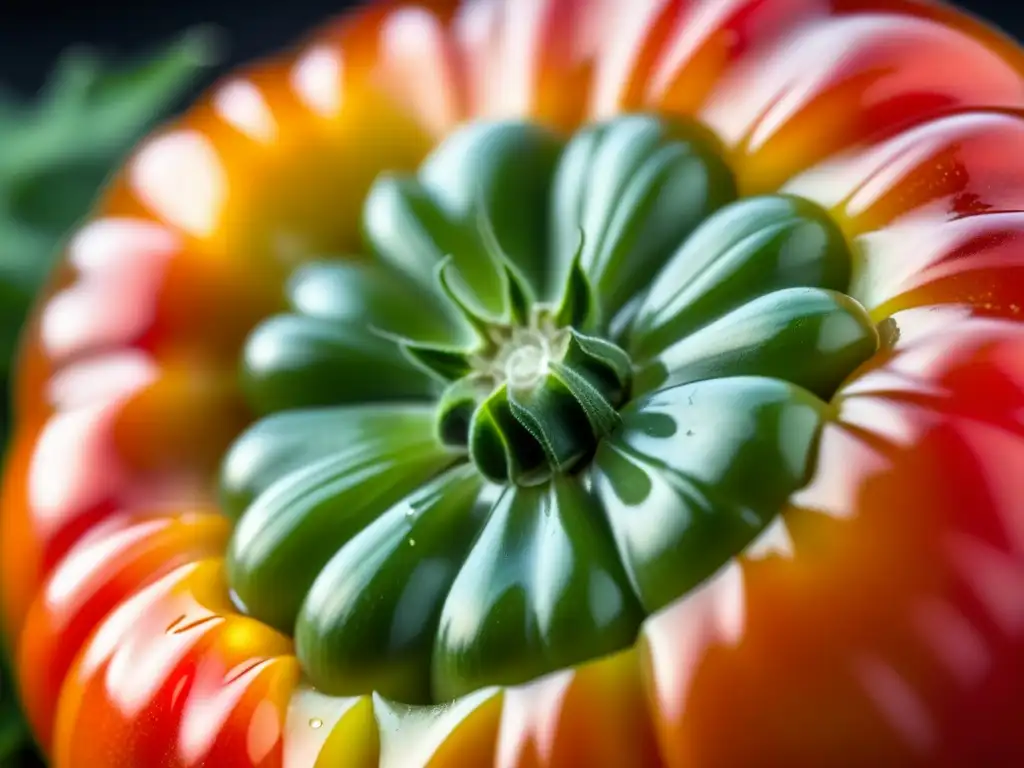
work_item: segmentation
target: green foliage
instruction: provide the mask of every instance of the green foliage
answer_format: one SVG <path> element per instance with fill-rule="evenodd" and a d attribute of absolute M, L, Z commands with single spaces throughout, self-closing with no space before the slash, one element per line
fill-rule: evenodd
<path fill-rule="evenodd" d="M 41 768 L 44 764 L 37 753 L 21 713 L 12 687 L 13 683 L 8 663 L 4 654 L 0 654 L 0 768 Z"/>
<path fill-rule="evenodd" d="M 36 102 L 23 104 L 0 95 L 0 367 L 0 373 L 6 373 L 22 317 L 49 271 L 61 243 L 68 231 L 86 215 L 106 177 L 137 140 L 158 121 L 213 60 L 213 41 L 209 30 L 199 29 L 129 65 L 113 66 L 84 50 L 71 51 L 63 57 Z"/>

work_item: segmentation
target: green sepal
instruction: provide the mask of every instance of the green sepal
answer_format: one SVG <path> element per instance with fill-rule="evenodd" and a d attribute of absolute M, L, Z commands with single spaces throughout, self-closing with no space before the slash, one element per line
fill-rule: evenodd
<path fill-rule="evenodd" d="M 473 307 L 474 301 L 468 296 L 470 290 L 468 285 L 458 272 L 454 264 L 454 258 L 449 255 L 440 262 L 436 270 L 436 280 L 440 293 L 482 342 L 488 340 L 488 329 L 494 325 L 501 323 L 503 313 L 488 316 L 477 307 Z"/>
<path fill-rule="evenodd" d="M 470 227 L 476 223 L 474 219 L 482 210 L 502 250 L 534 287 L 541 285 L 545 270 L 546 239 L 549 225 L 547 208 L 534 203 L 545 199 L 564 143 L 556 133 L 530 120 L 479 121 L 466 125 L 447 137 L 441 146 L 426 158 L 418 174 L 423 185 L 455 219 Z M 483 255 L 478 252 L 466 253 L 466 259 Z"/>
<path fill-rule="evenodd" d="M 464 329 L 436 296 L 379 264 L 340 259 L 332 262 L 317 261 L 299 267 L 287 282 L 286 299 L 292 314 L 274 316 L 262 322 L 250 335 L 244 346 L 241 381 L 249 405 L 261 415 L 280 410 L 378 400 L 417 399 L 436 395 L 439 386 L 432 380 L 442 368 L 445 380 L 463 375 L 469 364 L 462 353 L 445 354 L 449 347 L 459 350 L 469 339 Z"/>
<path fill-rule="evenodd" d="M 288 279 L 286 292 L 289 308 L 295 313 L 341 325 L 357 325 L 366 329 L 375 328 L 398 337 L 412 339 L 420 343 L 459 347 L 470 343 L 472 339 L 446 303 L 434 292 L 412 282 L 385 265 L 352 258 L 341 258 L 333 260 L 308 262 L 297 267 Z"/>
<path fill-rule="evenodd" d="M 462 350 L 442 348 L 402 341 L 398 346 L 409 360 L 423 371 L 442 381 L 453 381 L 468 375 L 472 370 L 471 358 Z"/>
<path fill-rule="evenodd" d="M 357 695 L 371 691 L 408 703 L 426 704 L 430 701 L 431 652 L 444 600 L 497 495 L 496 486 L 485 486 L 473 467 L 464 464 L 445 473 L 396 504 L 348 542 L 319 573 L 303 605 L 296 627 L 296 650 L 304 671 L 318 690 L 331 695 Z"/>
<path fill-rule="evenodd" d="M 556 375 L 548 375 L 542 383 L 528 390 L 520 391 L 510 387 L 508 391 L 508 400 L 514 417 L 540 445 L 546 457 L 550 470 L 554 473 L 567 472 L 593 453 L 594 441 L 588 415 L 580 405 L 573 393 Z"/>
<path fill-rule="evenodd" d="M 227 564 L 229 580 L 235 600 L 249 614 L 282 631 L 291 631 L 305 596 L 321 568 L 350 539 L 394 503 L 451 463 L 455 457 L 435 439 L 432 418 L 407 417 L 400 411 L 383 406 L 373 413 L 356 406 L 352 418 L 374 435 L 357 444 L 358 433 L 339 430 L 348 440 L 347 446 L 282 474 L 253 498 L 237 523 L 228 547 Z M 335 423 L 344 419 L 344 409 L 339 409 Z"/>
<path fill-rule="evenodd" d="M 389 333 L 379 328 L 371 327 L 368 332 L 377 336 L 385 343 L 389 343 L 407 359 L 416 369 L 440 382 L 452 382 L 470 374 L 473 368 L 472 361 L 473 354 L 469 349 L 420 342 L 394 334 Z"/>
<path fill-rule="evenodd" d="M 590 378 L 570 367 L 561 363 L 551 363 L 552 375 L 564 389 L 571 394 L 574 406 L 583 412 L 590 427 L 589 442 L 591 443 L 610 434 L 618 428 L 620 419 L 615 409 L 608 401 L 600 389 L 594 385 Z"/>
<path fill-rule="evenodd" d="M 470 423 L 468 449 L 474 463 L 483 476 L 495 483 L 526 483 L 547 478 L 547 463 L 543 448 L 537 440 L 520 422 L 515 416 L 509 401 L 507 385 L 497 387 L 477 408 Z"/>
<path fill-rule="evenodd" d="M 469 443 L 469 434 L 474 412 L 478 406 L 489 394 L 492 388 L 491 382 L 486 376 L 470 374 L 450 384 L 441 395 L 437 408 L 437 432 L 439 440 L 446 445 L 457 448 L 465 448 Z"/>
<path fill-rule="evenodd" d="M 480 216 L 485 217 L 501 250 L 533 289 L 543 284 L 549 213 L 546 207 L 531 202 L 545 199 L 563 142 L 553 133 L 527 121 L 476 122 L 453 133 L 426 159 L 415 176 L 381 175 L 371 187 L 363 208 L 364 237 L 371 253 L 434 291 L 433 269 L 449 255 L 484 315 L 502 317 L 509 296 L 506 276 L 496 269 L 480 228 Z"/>
<path fill-rule="evenodd" d="M 781 511 L 790 495 L 811 480 L 820 431 L 830 412 L 827 405 L 807 391 L 786 382 L 760 377 L 722 378 L 674 387 L 637 400 L 622 411 L 623 428 L 600 444 L 589 472 L 595 496 L 600 500 L 630 582 L 647 612 L 656 612 L 698 585 L 744 549 Z"/>
<path fill-rule="evenodd" d="M 433 408 L 426 404 L 391 404 L 312 409 L 279 413 L 258 420 L 238 437 L 225 456 L 220 473 L 220 510 L 232 520 L 238 520 L 258 496 L 283 477 L 326 458 L 348 455 L 354 460 L 363 455 L 379 455 L 402 434 L 421 435 L 430 432 L 433 422 Z"/>
<path fill-rule="evenodd" d="M 619 423 L 615 407 L 622 403 L 630 386 L 630 362 L 621 349 L 609 342 L 580 335 L 569 329 L 550 344 L 557 349 L 544 351 L 528 346 L 520 347 L 515 354 L 534 352 L 540 356 L 555 354 L 556 358 L 531 363 L 520 381 L 514 374 L 479 405 L 470 422 L 468 445 L 470 456 L 484 475 L 493 481 L 527 485 L 545 481 L 550 475 L 571 471 L 592 453 L 597 441 L 617 428 Z M 477 392 L 468 383 L 466 389 L 453 389 L 451 397 L 458 397 L 462 414 Z M 544 458 L 546 466 L 538 461 L 538 454 Z M 516 362 L 514 355 L 509 361 L 510 366 Z"/>
<path fill-rule="evenodd" d="M 597 337 L 586 336 L 571 329 L 567 346 L 561 365 L 572 369 L 589 381 L 612 407 L 618 407 L 628 398 L 631 389 L 633 373 L 631 360 L 621 348 L 611 342 Z"/>
<path fill-rule="evenodd" d="M 701 225 L 674 254 L 651 285 L 633 320 L 628 349 L 634 362 L 644 362 L 685 336 L 741 305 L 769 292 L 791 287 L 816 287 L 845 292 L 851 275 L 851 255 L 844 235 L 825 210 L 803 199 L 779 194 L 745 199 L 721 209 Z"/>
<path fill-rule="evenodd" d="M 508 296 L 507 324 L 514 326 L 526 326 L 530 321 L 531 310 L 534 303 L 534 299 L 532 290 L 525 278 L 511 262 L 507 261 L 503 264 Z"/>
<path fill-rule="evenodd" d="M 527 279 L 516 265 L 503 250 L 491 223 L 487 216 L 485 203 L 481 201 L 480 208 L 477 215 L 478 227 L 485 251 L 493 263 L 504 286 L 505 306 L 502 319 L 505 324 L 512 326 L 522 326 L 529 323 L 531 308 L 535 301 L 534 293 Z"/>
<path fill-rule="evenodd" d="M 618 560 L 608 532 L 601 522 L 600 508 L 574 478 L 562 477 L 540 487 L 506 489 L 492 511 L 483 530 L 450 589 L 441 614 L 433 657 L 433 700 L 448 701 L 484 686 L 525 682 L 543 674 L 627 647 L 634 641 L 643 616 Z"/>
<path fill-rule="evenodd" d="M 879 349 L 879 334 L 867 311 L 853 299 L 837 292 L 814 288 L 790 288 L 780 290 L 750 301 L 669 347 L 638 371 L 635 384 L 636 394 L 696 381 L 732 376 L 759 375 L 783 379 L 806 389 L 825 400 L 831 399 L 839 384 Z"/>
<path fill-rule="evenodd" d="M 595 296 L 593 287 L 582 263 L 582 255 L 585 242 L 585 232 L 580 228 L 578 244 L 567 271 L 565 282 L 558 299 L 557 309 L 554 313 L 554 322 L 557 327 L 588 331 L 600 324 L 599 312 L 600 308 Z"/>
<path fill-rule="evenodd" d="M 581 262 L 594 287 L 603 319 L 607 321 L 640 289 L 647 284 L 683 240 L 709 214 L 737 197 L 736 185 L 714 137 L 694 125 L 651 115 L 626 115 L 585 128 L 574 135 L 561 158 L 551 194 L 550 291 L 560 289 L 569 270 L 580 228 L 587 234 Z"/>
<path fill-rule="evenodd" d="M 436 393 L 436 385 L 404 356 L 393 342 L 369 332 L 363 324 L 334 324 L 324 320 L 294 315 L 278 315 L 264 321 L 247 339 L 244 347 L 241 382 L 247 401 L 257 412 L 265 414 L 283 410 L 361 402 L 425 399 Z"/>
<path fill-rule="evenodd" d="M 405 176 L 383 171 L 376 179 L 368 191 L 363 208 L 363 232 L 367 250 L 376 256 L 382 264 L 429 290 L 436 288 L 436 269 L 443 259 L 468 241 L 456 222 L 451 221 L 438 204 L 413 176 Z"/>

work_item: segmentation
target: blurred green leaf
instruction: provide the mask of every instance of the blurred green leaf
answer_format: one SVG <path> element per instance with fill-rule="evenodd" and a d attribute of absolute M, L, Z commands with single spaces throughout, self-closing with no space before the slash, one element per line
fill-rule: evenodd
<path fill-rule="evenodd" d="M 0 84 L 0 439 L 5 447 L 10 414 L 7 407 L 8 379 L 19 333 L 35 296 L 46 281 L 67 235 L 88 213 L 107 177 L 147 131 L 164 118 L 218 56 L 213 31 L 203 28 L 185 33 L 181 38 L 133 62 L 114 67 L 84 49 L 69 51 L 59 62 L 38 99 L 29 103 L 17 101 Z M 0 768 L 38 768 L 42 765 L 20 711 L 5 653 L 0 649 Z"/>
<path fill-rule="evenodd" d="M 217 46 L 212 30 L 201 28 L 185 33 L 181 38 L 139 60 L 118 67 L 105 64 L 95 54 L 82 49 L 69 51 L 60 61 L 39 98 L 33 103 L 18 103 L 0 91 L 0 376 L 6 375 L 20 324 L 34 295 L 48 275 L 63 239 L 88 211 L 107 176 L 132 147 L 160 119 L 215 60 Z"/>
<path fill-rule="evenodd" d="M 44 764 L 35 749 L 33 741 L 21 713 L 12 688 L 13 682 L 6 655 L 0 653 L 0 768 L 42 768 Z"/>

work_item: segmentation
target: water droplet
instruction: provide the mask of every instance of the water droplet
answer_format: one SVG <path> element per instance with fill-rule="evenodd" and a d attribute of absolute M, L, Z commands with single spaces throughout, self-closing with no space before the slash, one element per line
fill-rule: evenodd
<path fill-rule="evenodd" d="M 410 547 L 414 547 L 416 544 L 415 539 L 410 538 L 408 541 L 408 543 Z"/>
<path fill-rule="evenodd" d="M 309 722 L 310 727 L 315 730 L 320 729 L 323 725 L 323 721 L 319 718 L 312 718 Z"/>

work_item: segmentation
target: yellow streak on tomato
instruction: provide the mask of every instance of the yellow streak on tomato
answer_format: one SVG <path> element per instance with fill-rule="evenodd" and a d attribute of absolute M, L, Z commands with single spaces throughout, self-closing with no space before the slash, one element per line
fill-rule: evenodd
<path fill-rule="evenodd" d="M 375 694 L 373 699 L 380 735 L 380 768 L 403 768 L 413 765 L 424 768 L 461 768 L 468 765 L 485 766 L 494 763 L 496 735 L 501 715 L 503 695 L 501 691 L 491 688 L 477 691 L 450 703 L 433 707 L 412 707 L 387 701 Z"/>
<path fill-rule="evenodd" d="M 631 768 L 638 765 L 656 765 L 658 755 L 636 649 L 630 649 L 581 666 L 553 674 L 529 684 L 511 688 L 505 693 L 496 764 L 508 768 L 552 768 L 556 766 L 599 765 L 608 768 Z"/>
<path fill-rule="evenodd" d="M 30 610 L 22 637 L 17 666 L 23 704 L 38 739 L 46 746 L 50 744 L 57 701 L 64 680 L 74 659 L 98 622 L 129 592 L 149 583 L 190 561 L 219 554 L 226 545 L 229 529 L 228 521 L 214 510 L 201 510 L 176 515 L 158 511 L 132 520 L 123 516 L 115 518 L 83 538 L 68 554 L 50 576 Z"/>
<path fill-rule="evenodd" d="M 56 765 L 102 765 L 112 768 L 158 765 L 180 768 L 214 764 L 228 768 L 266 764 L 267 755 L 281 754 L 286 706 L 299 676 L 290 640 L 254 620 L 238 615 L 230 604 L 221 559 L 210 559 L 183 566 L 138 592 L 105 618 L 70 672 L 61 695 L 54 741 Z M 257 714 L 274 738 L 264 742 L 248 733 Z"/>

